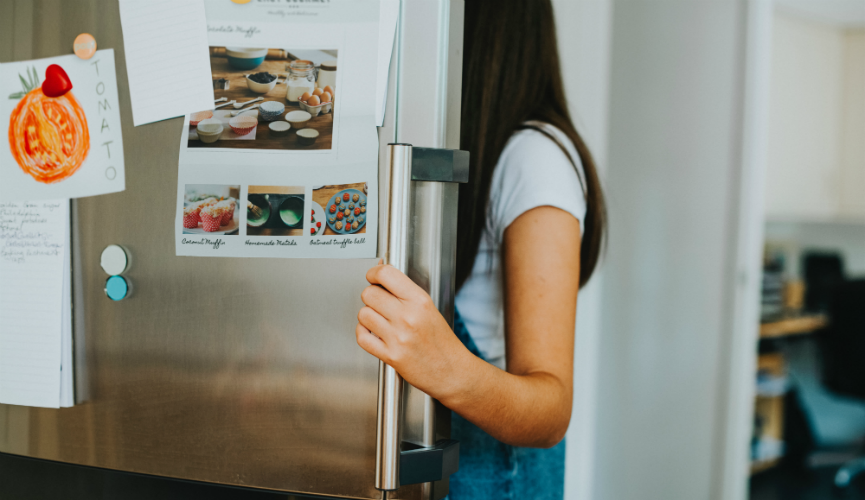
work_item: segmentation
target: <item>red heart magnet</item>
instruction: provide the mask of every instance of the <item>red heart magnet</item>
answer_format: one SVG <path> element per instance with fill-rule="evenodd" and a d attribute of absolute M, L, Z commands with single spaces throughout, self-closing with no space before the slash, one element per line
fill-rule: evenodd
<path fill-rule="evenodd" d="M 71 90 L 73 86 L 66 72 L 59 65 L 53 64 L 46 69 L 46 78 L 42 85 L 42 90 L 45 95 L 49 97 L 59 97 L 65 94 Z"/>

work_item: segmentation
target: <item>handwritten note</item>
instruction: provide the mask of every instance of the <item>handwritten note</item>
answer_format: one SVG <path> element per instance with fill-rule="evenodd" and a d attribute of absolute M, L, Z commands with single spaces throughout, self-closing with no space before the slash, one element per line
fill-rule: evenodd
<path fill-rule="evenodd" d="M 214 98 L 210 67 L 204 0 L 121 0 L 119 2 L 134 125 L 137 126 L 212 108 Z"/>
<path fill-rule="evenodd" d="M 71 307 L 70 292 L 64 288 L 69 286 L 69 200 L 0 203 L 0 403 L 55 408 L 72 404 L 70 395 L 72 370 L 67 366 L 66 374 L 62 375 L 63 357 L 71 361 L 71 324 L 67 308 Z"/>

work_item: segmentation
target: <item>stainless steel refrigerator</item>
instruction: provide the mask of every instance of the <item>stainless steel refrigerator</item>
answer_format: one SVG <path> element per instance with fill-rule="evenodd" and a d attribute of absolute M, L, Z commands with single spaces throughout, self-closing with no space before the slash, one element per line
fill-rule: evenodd
<path fill-rule="evenodd" d="M 126 191 L 72 201 L 74 333 L 77 405 L 60 410 L 0 405 L 0 453 L 114 470 L 227 485 L 346 498 L 381 499 L 380 487 L 402 485 L 387 498 L 441 498 L 447 493 L 448 475 L 454 468 L 454 445 L 449 439 L 450 412 L 421 392 L 380 372 L 379 362 L 356 345 L 354 331 L 366 272 L 376 260 L 329 260 L 196 258 L 175 256 L 173 213 L 182 118 L 134 128 L 132 122 L 117 0 L 0 0 L 0 62 L 68 54 L 76 34 L 92 32 L 101 48 L 115 48 L 126 161 Z M 463 154 L 387 145 L 400 142 L 427 148 L 458 148 L 461 84 L 463 0 L 402 0 L 391 66 L 385 125 L 379 129 L 379 257 L 392 260 L 395 252 L 404 252 L 406 272 L 429 292 L 449 321 L 453 315 L 457 183 L 466 164 Z M 105 275 L 99 264 L 101 251 L 114 243 L 127 249 L 131 263 L 125 275 L 134 287 L 129 298 L 115 303 L 104 296 Z M 146 231 L 122 223 L 124 207 L 147 201 L 156 222 Z M 407 191 L 391 196 L 390 169 L 394 166 L 413 173 L 416 180 L 404 182 Z M 381 398 L 393 397 L 400 390 L 393 423 L 379 408 Z M 405 204 L 392 221 L 387 215 L 392 201 Z M 391 428 L 379 429 L 381 419 Z"/>

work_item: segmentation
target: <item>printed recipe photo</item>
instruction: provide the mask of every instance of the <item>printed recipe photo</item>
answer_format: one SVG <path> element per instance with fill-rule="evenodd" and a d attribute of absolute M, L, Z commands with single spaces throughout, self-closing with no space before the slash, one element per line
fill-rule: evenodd
<path fill-rule="evenodd" d="M 182 223 L 183 227 L 183 234 L 237 235 L 239 231 L 238 201 L 240 194 L 240 185 L 221 185 L 195 184 L 185 186 Z"/>
<path fill-rule="evenodd" d="M 249 186 L 246 203 L 247 213 L 247 235 L 256 236 L 302 236 L 304 232 L 305 203 L 304 186 Z"/>
<path fill-rule="evenodd" d="M 189 148 L 233 148 L 267 150 L 332 150 L 336 96 L 337 50 L 298 50 L 240 47 L 210 47 L 210 57 L 215 99 L 214 108 L 190 114 L 188 144 Z"/>
<path fill-rule="evenodd" d="M 313 210 L 319 209 L 324 214 L 325 222 L 319 235 L 338 235 L 361 234 L 366 232 L 367 195 L 368 187 L 366 183 L 356 183 L 352 184 L 315 186 L 312 193 Z"/>

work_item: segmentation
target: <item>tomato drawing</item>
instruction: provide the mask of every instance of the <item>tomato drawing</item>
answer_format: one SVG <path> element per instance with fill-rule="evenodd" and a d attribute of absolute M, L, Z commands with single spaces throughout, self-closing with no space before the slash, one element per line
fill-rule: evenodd
<path fill-rule="evenodd" d="M 29 81 L 20 78 L 25 89 L 9 98 L 21 97 L 20 101 L 11 113 L 8 135 L 11 153 L 22 170 L 39 182 L 49 184 L 62 181 L 73 175 L 84 163 L 90 148 L 90 138 L 86 116 L 80 104 L 71 92 L 72 85 L 64 70 L 59 65 L 51 65 L 46 71 L 46 81 L 39 87 L 35 68 L 32 75 L 28 72 Z"/>

